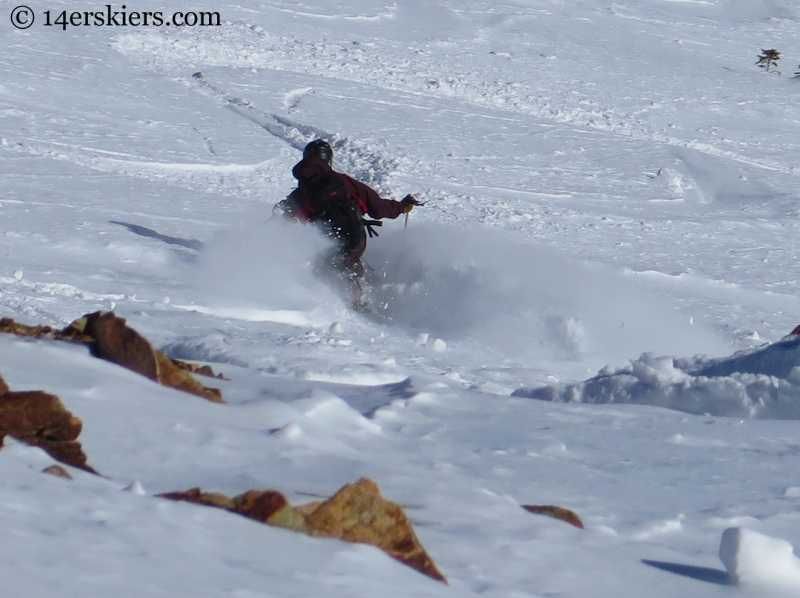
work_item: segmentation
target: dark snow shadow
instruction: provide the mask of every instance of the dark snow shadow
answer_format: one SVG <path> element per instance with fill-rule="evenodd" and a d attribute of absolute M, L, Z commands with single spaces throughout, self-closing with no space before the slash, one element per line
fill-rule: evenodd
<path fill-rule="evenodd" d="M 198 251 L 202 251 L 204 244 L 202 241 L 194 239 L 186 239 L 165 235 L 151 229 L 139 225 L 116 221 L 109 221 L 110 223 L 125 227 L 131 232 L 144 237 L 153 238 L 168 244 L 175 245 Z"/>
<path fill-rule="evenodd" d="M 726 571 L 708 568 L 682 564 L 642 559 L 642 563 L 649 566 L 668 572 L 700 581 L 721 585 L 733 585 Z"/>

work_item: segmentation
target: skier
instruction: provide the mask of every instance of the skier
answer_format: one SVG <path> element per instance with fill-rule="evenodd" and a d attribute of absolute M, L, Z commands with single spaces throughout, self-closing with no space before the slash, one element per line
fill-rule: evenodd
<path fill-rule="evenodd" d="M 394 219 L 403 214 L 408 214 L 414 207 L 421 204 L 410 194 L 400 201 L 381 198 L 377 192 L 367 185 L 345 174 L 336 172 L 332 169 L 333 151 L 329 143 L 319 138 L 306 145 L 303 152 L 303 159 L 293 167 L 292 174 L 298 181 L 298 185 L 285 200 L 278 203 L 276 207 L 288 219 L 314 223 L 336 242 L 334 247 L 321 256 L 317 263 L 317 269 L 321 274 L 332 273 L 349 288 L 354 309 L 369 311 L 369 305 L 364 301 L 362 281 L 364 274 L 364 268 L 361 258 L 367 246 L 367 236 L 378 236 L 373 227 L 382 225 L 379 219 L 387 218 Z M 365 214 L 376 220 L 365 220 Z"/>

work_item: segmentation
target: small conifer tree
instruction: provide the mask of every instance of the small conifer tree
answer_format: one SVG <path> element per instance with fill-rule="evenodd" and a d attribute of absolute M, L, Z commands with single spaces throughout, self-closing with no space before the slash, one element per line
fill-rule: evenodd
<path fill-rule="evenodd" d="M 770 73 L 772 69 L 776 69 L 781 56 L 780 52 L 774 49 L 770 49 L 766 50 L 762 49 L 760 54 L 756 63 L 759 67 L 764 69 Z"/>

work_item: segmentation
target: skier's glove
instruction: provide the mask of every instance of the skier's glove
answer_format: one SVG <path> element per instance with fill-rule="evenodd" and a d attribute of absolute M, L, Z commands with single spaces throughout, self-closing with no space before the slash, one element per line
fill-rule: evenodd
<path fill-rule="evenodd" d="M 403 206 L 403 213 L 409 213 L 415 206 L 422 205 L 412 194 L 408 194 L 400 202 Z"/>

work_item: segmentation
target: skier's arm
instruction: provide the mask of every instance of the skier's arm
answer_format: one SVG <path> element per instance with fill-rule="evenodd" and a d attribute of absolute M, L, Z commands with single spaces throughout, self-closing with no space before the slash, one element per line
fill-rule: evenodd
<path fill-rule="evenodd" d="M 385 218 L 394 219 L 407 211 L 407 205 L 395 200 L 381 198 L 376 191 L 367 185 L 351 178 L 352 184 L 359 196 L 367 207 L 367 214 L 374 219 L 380 219 Z"/>

